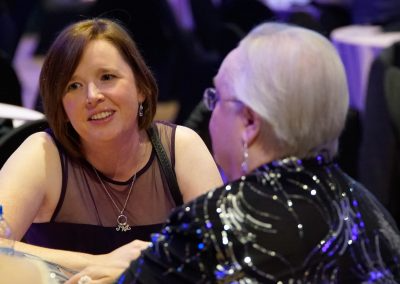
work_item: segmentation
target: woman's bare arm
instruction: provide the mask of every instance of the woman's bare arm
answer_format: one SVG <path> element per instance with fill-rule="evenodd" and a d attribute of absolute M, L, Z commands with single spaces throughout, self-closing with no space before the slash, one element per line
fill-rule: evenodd
<path fill-rule="evenodd" d="M 222 180 L 218 169 L 211 154 L 203 141 L 197 133 L 186 127 L 178 126 L 176 130 L 175 149 L 175 170 L 179 186 L 185 203 L 205 193 L 222 185 Z"/>

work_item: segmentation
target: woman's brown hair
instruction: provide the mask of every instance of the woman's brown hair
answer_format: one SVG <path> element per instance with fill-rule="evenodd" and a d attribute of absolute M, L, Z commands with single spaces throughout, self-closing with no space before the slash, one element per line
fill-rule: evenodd
<path fill-rule="evenodd" d="M 155 80 L 150 70 L 146 64 L 135 43 L 128 32 L 124 27 L 112 20 L 107 19 L 95 18 L 96 19 L 85 20 L 75 23 L 65 28 L 57 37 L 48 52 L 41 71 L 40 78 L 40 93 L 42 100 L 45 114 L 47 118 L 49 125 L 57 139 L 71 156 L 75 158 L 81 158 L 82 154 L 79 135 L 73 128 L 69 122 L 63 107 L 62 100 L 65 93 L 66 86 L 78 65 L 84 50 L 90 41 L 97 39 L 106 40 L 115 46 L 126 61 L 130 66 L 134 74 L 139 91 L 143 93 L 145 97 L 143 104 L 144 115 L 138 119 L 139 129 L 145 129 L 149 127 L 153 120 L 156 111 L 158 90 Z"/>

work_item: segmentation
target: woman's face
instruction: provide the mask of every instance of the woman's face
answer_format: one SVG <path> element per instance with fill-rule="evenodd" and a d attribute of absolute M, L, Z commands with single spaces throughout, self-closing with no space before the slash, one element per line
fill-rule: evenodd
<path fill-rule="evenodd" d="M 67 85 L 63 99 L 63 105 L 69 121 L 80 136 L 83 144 L 94 142 L 109 141 L 124 133 L 131 133 L 132 130 L 138 129 L 137 121 L 138 103 L 144 101 L 144 96 L 138 90 L 136 84 L 135 77 L 131 68 L 118 51 L 110 42 L 103 40 L 93 40 L 88 44 L 76 69 Z"/>
<path fill-rule="evenodd" d="M 209 126 L 209 129 L 212 141 L 212 145 L 214 157 L 217 163 L 223 170 L 229 180 L 237 178 L 241 176 L 241 164 L 243 160 L 243 145 L 242 141 L 243 121 L 241 115 L 243 104 L 237 101 L 231 101 L 235 99 L 228 86 L 230 80 L 226 77 L 225 68 L 229 68 L 229 57 L 225 60 L 215 79 L 215 83 L 218 99 L 212 114 Z"/>

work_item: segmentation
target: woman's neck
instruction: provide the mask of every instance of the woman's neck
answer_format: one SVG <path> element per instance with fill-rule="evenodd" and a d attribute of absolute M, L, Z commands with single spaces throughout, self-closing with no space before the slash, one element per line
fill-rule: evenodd
<path fill-rule="evenodd" d="M 114 180 L 123 181 L 127 180 L 131 177 L 145 165 L 149 157 L 151 150 L 150 142 L 145 131 L 141 130 L 138 135 L 125 136 L 121 141 L 115 141 L 103 143 L 92 144 L 84 149 L 85 156 L 88 162 L 94 166 L 97 170 L 101 172 L 106 176 Z"/>
<path fill-rule="evenodd" d="M 273 161 L 280 158 L 280 152 L 273 147 L 267 147 L 260 143 L 254 142 L 248 149 L 248 158 L 246 162 L 246 172 L 244 172 L 241 164 L 239 163 L 225 173 L 229 181 L 232 181 L 238 179 L 243 176 L 251 172 L 261 166 L 265 164 Z"/>

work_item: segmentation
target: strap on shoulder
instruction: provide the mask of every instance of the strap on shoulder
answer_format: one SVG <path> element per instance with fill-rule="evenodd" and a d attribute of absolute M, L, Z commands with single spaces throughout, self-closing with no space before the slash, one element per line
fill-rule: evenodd
<path fill-rule="evenodd" d="M 162 145 L 154 122 L 147 131 L 150 138 L 152 144 L 156 152 L 157 157 L 160 163 L 162 171 L 166 179 L 172 196 L 174 200 L 176 205 L 179 206 L 183 204 L 183 200 L 181 192 L 180 192 L 175 173 L 168 158 Z"/>

